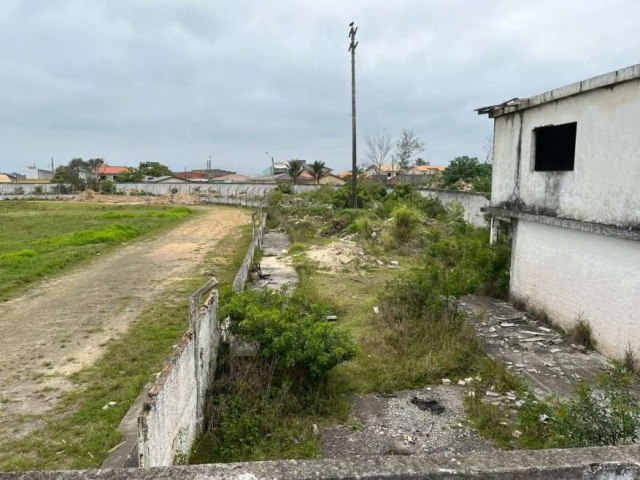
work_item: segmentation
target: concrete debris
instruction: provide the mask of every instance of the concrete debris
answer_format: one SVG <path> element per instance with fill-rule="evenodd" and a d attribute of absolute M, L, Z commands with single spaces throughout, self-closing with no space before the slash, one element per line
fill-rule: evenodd
<path fill-rule="evenodd" d="M 393 266 L 395 267 L 399 266 L 399 262 L 396 260 L 393 260 L 389 261 L 389 266 Z"/>
<path fill-rule="evenodd" d="M 338 320 L 338 316 L 336 315 L 327 315 L 326 318 L 327 321 L 336 321 Z"/>
<path fill-rule="evenodd" d="M 442 380 L 442 384 L 445 385 L 451 385 L 451 380 L 449 379 L 443 378 Z"/>
<path fill-rule="evenodd" d="M 318 436 L 320 433 L 320 431 L 316 423 L 312 424 L 312 431 L 313 435 Z"/>
<path fill-rule="evenodd" d="M 462 380 L 458 380 L 457 384 L 460 386 L 466 386 L 466 381 L 461 379 Z"/>
<path fill-rule="evenodd" d="M 478 337 L 486 353 L 495 360 L 505 364 L 508 369 L 522 376 L 531 386 L 539 398 L 545 399 L 555 393 L 562 399 L 568 399 L 574 390 L 576 377 L 591 379 L 611 367 L 609 361 L 597 352 L 588 351 L 582 346 L 571 346 L 561 334 L 525 313 L 517 311 L 514 307 L 504 302 L 488 297 L 470 295 L 462 298 L 462 308 L 474 323 Z"/>
<path fill-rule="evenodd" d="M 486 396 L 489 397 L 500 397 L 501 395 L 499 393 L 489 390 L 488 389 L 485 393 Z"/>
<path fill-rule="evenodd" d="M 379 314 L 379 308 L 378 306 L 374 306 L 373 309 L 373 313 L 377 315 Z"/>
<path fill-rule="evenodd" d="M 360 244 L 353 240 L 352 236 L 348 236 L 307 252 L 307 258 L 321 269 L 333 272 L 355 272 L 369 268 L 376 268 L 380 265 L 377 259 L 366 252 Z"/>

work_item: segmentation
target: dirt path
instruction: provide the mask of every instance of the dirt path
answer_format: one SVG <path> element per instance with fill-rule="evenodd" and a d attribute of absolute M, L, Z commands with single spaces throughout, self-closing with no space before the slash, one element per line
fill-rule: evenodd
<path fill-rule="evenodd" d="M 234 208 L 217 206 L 212 208 L 192 207 L 204 211 L 171 230 L 154 238 L 132 242 L 62 276 L 34 285 L 24 296 L 0 304 L 0 423 L 11 423 L 12 418 L 24 414 L 41 414 L 53 406 L 61 393 L 72 388 L 67 377 L 101 357 L 105 343 L 118 334 L 125 331 L 130 323 L 150 304 L 177 281 L 192 276 L 201 263 L 205 254 L 212 251 L 214 257 L 216 243 L 233 229 L 250 222 L 251 216 L 249 211 Z"/>

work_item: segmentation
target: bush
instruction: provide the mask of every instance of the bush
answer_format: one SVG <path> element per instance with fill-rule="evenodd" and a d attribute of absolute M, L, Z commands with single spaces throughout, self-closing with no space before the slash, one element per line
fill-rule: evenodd
<path fill-rule="evenodd" d="M 285 291 L 248 291 L 234 296 L 222 309 L 222 316 L 229 316 L 232 331 L 248 341 L 258 343 L 260 356 L 275 363 L 278 367 L 292 371 L 303 371 L 315 378 L 320 378 L 326 372 L 338 364 L 351 359 L 355 356 L 356 348 L 348 333 L 339 329 L 337 325 L 325 320 L 330 311 L 326 305 L 314 303 L 298 295 L 289 296 Z"/>
<path fill-rule="evenodd" d="M 110 180 L 102 180 L 99 185 L 99 189 L 100 193 L 111 194 L 115 193 L 116 187 L 116 183 Z"/>
<path fill-rule="evenodd" d="M 357 206 L 359 209 L 368 208 L 372 208 L 376 202 L 380 202 L 387 197 L 387 193 L 386 188 L 382 185 L 378 183 L 366 180 L 360 180 L 357 186 Z M 333 207 L 340 209 L 351 208 L 351 202 L 352 190 L 351 185 L 345 185 L 333 193 Z"/>
<path fill-rule="evenodd" d="M 560 448 L 617 445 L 617 444 L 635 442 L 638 438 L 637 433 L 640 428 L 640 410 L 632 396 L 612 378 L 601 376 L 593 384 L 583 381 L 577 385 L 572 399 L 564 403 L 555 401 L 550 404 L 536 400 L 530 396 L 526 401 L 517 419 L 524 434 L 522 440 L 523 446 L 537 448 Z"/>
<path fill-rule="evenodd" d="M 421 216 L 418 211 L 405 205 L 402 205 L 394 210 L 392 214 L 393 222 L 391 233 L 398 242 L 405 242 L 413 237 L 421 223 Z"/>

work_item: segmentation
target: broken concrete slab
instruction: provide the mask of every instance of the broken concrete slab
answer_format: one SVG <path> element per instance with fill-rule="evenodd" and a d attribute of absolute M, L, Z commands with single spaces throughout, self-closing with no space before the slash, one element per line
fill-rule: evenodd
<path fill-rule="evenodd" d="M 580 379 L 592 379 L 602 372 L 611 368 L 609 360 L 603 355 L 594 351 L 580 351 L 572 347 L 560 334 L 529 315 L 516 309 L 508 303 L 489 297 L 470 295 L 463 297 L 461 305 L 475 324 L 477 334 L 486 353 L 495 360 L 505 363 L 508 368 L 519 374 L 529 383 L 536 395 L 545 399 L 556 393 L 561 399 L 568 399 Z"/>

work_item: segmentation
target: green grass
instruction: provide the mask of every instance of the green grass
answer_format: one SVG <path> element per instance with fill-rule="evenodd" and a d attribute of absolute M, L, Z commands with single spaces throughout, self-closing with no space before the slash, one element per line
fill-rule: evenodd
<path fill-rule="evenodd" d="M 127 206 L 84 203 L 80 204 L 36 201 L 2 201 L 0 205 L 0 301 L 12 298 L 34 282 L 65 269 L 130 239 L 151 234 L 170 226 L 192 214 L 191 210 L 185 207 Z"/>
<path fill-rule="evenodd" d="M 17 439 L 0 439 L 0 471 L 51 469 L 74 469 L 99 467 L 110 449 L 118 444 L 121 436 L 117 429 L 122 418 L 139 394 L 145 384 L 153 379 L 171 353 L 171 348 L 184 333 L 188 324 L 188 296 L 204 282 L 202 275 L 194 273 L 193 277 L 178 283 L 138 317 L 125 334 L 107 343 L 105 355 L 91 367 L 83 370 L 70 378 L 77 388 L 65 395 L 52 411 L 46 415 L 24 419 L 30 422 L 41 422 L 44 427 Z M 212 272 L 225 289 L 231 284 L 250 242 L 250 227 L 246 226 L 228 234 L 215 248 L 216 261 L 206 259 L 204 267 Z M 103 411 L 103 406 L 110 401 L 118 402 L 116 406 Z"/>

